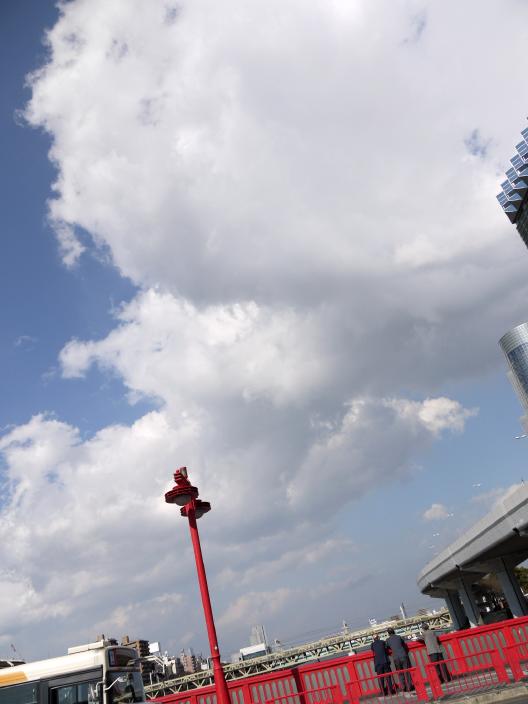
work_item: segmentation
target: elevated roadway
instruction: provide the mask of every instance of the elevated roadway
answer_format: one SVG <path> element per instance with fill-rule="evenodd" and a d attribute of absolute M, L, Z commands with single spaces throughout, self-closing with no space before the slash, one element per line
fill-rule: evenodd
<path fill-rule="evenodd" d="M 528 615 L 528 606 L 514 573 L 514 567 L 528 558 L 528 484 L 523 484 L 497 503 L 494 509 L 428 563 L 417 578 L 418 586 L 423 594 L 446 599 L 455 627 L 474 626 L 480 622 L 481 616 L 472 586 L 487 574 L 495 574 L 499 581 L 505 598 L 514 617 Z"/>

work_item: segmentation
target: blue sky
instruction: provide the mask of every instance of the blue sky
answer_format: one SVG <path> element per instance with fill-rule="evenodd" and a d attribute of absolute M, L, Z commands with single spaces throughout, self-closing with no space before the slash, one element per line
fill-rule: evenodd
<path fill-rule="evenodd" d="M 48 158 L 50 139 L 40 130 L 28 128 L 15 116 L 24 106 L 30 94 L 25 77 L 40 65 L 47 55 L 43 40 L 45 29 L 53 25 L 58 15 L 54 2 L 7 2 L 2 10 L 2 54 L 1 71 L 4 94 L 1 128 L 4 164 L 1 185 L 4 205 L 1 215 L 3 253 L 1 267 L 4 304 L 0 312 L 3 333 L 1 349 L 3 400 L 0 412 L 0 426 L 23 423 L 35 412 L 50 411 L 81 425 L 89 435 L 108 423 L 132 420 L 139 412 L 124 401 L 118 379 L 93 377 L 89 384 L 63 383 L 57 373 L 57 356 L 65 341 L 73 337 L 103 335 L 111 329 L 110 310 L 132 296 L 134 288 L 112 268 L 95 257 L 86 257 L 81 268 L 70 272 L 61 264 L 52 230 L 47 223 L 47 202 L 56 173 Z"/>
<path fill-rule="evenodd" d="M 362 4 L 271 2 L 267 11 L 233 0 L 222 11 L 210 0 L 182 4 L 178 13 L 170 3 L 72 0 L 58 10 L 53 2 L 7 2 L 1 11 L 2 136 L 2 255 L 0 469 L 6 489 L 0 503 L 0 602 L 16 606 L 0 608 L 0 657 L 14 643 L 27 658 L 53 654 L 101 632 L 159 640 L 165 649 L 206 648 L 187 534 L 163 499 L 174 469 L 186 463 L 215 510 L 201 524 L 222 645 L 227 654 L 246 643 L 252 623 L 264 623 L 271 636 L 293 641 L 309 631 L 337 629 L 343 618 L 355 626 L 396 612 L 402 600 L 412 609 L 441 605 L 418 594 L 414 577 L 428 560 L 524 477 L 527 441 L 518 440 L 520 407 L 510 386 L 497 340 L 508 328 L 527 319 L 528 254 L 494 199 L 523 124 L 527 106 L 503 81 L 508 51 L 523 56 L 525 8 L 510 0 L 508 12 L 471 2 L 464 8 L 432 6 L 419 0 Z M 509 72 L 511 86 L 523 78 L 526 69 L 521 58 Z M 436 521 L 423 516 L 436 503 L 442 508 Z M 481 24 L 476 28 L 471 14 L 478 7 Z"/>

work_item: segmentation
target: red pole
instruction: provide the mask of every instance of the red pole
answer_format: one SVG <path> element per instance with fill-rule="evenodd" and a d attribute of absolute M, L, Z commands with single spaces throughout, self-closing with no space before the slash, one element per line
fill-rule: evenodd
<path fill-rule="evenodd" d="M 190 531 L 196 564 L 199 584 L 207 629 L 213 665 L 214 680 L 217 698 L 217 704 L 231 704 L 230 697 L 221 662 L 220 655 L 208 587 L 198 531 L 195 512 L 195 501 L 193 500 L 185 506 L 189 523 Z"/>

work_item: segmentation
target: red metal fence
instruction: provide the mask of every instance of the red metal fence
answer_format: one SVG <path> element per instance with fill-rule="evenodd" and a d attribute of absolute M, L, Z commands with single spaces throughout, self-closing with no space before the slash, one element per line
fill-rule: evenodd
<path fill-rule="evenodd" d="M 410 699 L 417 701 L 430 701 L 446 695 L 460 695 L 475 692 L 528 677 L 528 616 L 461 631 L 452 632 L 440 637 L 445 653 L 445 661 L 431 663 L 422 642 L 409 642 L 409 653 L 412 667 L 408 670 L 390 673 L 390 680 L 374 671 L 372 653 L 368 651 L 354 655 L 321 661 L 228 682 L 232 704 L 360 704 L 362 699 L 380 697 L 389 686 L 390 704 L 402 704 Z M 214 685 L 169 695 L 152 700 L 169 704 L 216 704 Z"/>

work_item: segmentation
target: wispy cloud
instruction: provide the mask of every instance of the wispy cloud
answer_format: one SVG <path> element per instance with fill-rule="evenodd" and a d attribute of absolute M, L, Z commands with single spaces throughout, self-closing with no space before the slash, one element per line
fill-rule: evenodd
<path fill-rule="evenodd" d="M 507 498 L 523 485 L 524 482 L 518 482 L 506 487 L 498 487 L 476 495 L 471 499 L 472 503 L 480 504 L 491 510 L 493 510 L 501 506 L 503 500 Z"/>
<path fill-rule="evenodd" d="M 410 23 L 410 32 L 403 41 L 404 44 L 414 44 L 418 42 L 422 36 L 427 26 L 427 14 L 425 10 L 412 16 Z"/>
<path fill-rule="evenodd" d="M 480 130 L 476 128 L 464 139 L 464 143 L 467 150 L 471 155 L 482 159 L 486 158 L 491 141 L 490 139 L 486 139 L 481 135 Z"/>
<path fill-rule="evenodd" d="M 37 338 L 29 335 L 20 335 L 15 339 L 13 343 L 14 347 L 26 350 L 30 350 L 34 348 L 38 340 Z"/>
<path fill-rule="evenodd" d="M 445 505 L 440 503 L 433 503 L 428 509 L 423 512 L 422 517 L 425 521 L 443 520 L 447 518 L 451 515 Z"/>

